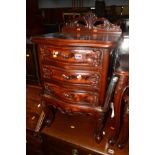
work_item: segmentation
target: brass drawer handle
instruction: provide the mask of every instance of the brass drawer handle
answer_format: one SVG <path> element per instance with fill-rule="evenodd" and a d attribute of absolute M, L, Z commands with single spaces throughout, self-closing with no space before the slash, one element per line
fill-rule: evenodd
<path fill-rule="evenodd" d="M 55 50 L 53 50 L 53 58 L 56 58 L 58 56 L 59 52 Z"/>
<path fill-rule="evenodd" d="M 62 77 L 67 80 L 71 80 L 71 79 L 75 78 L 79 80 L 83 79 L 82 78 L 82 75 L 80 74 L 76 76 L 72 75 L 68 75 L 62 74 Z"/>
<path fill-rule="evenodd" d="M 62 94 L 67 98 L 71 98 L 71 95 L 67 93 Z"/>
<path fill-rule="evenodd" d="M 72 155 L 79 155 L 79 153 L 77 149 L 72 149 Z"/>
<path fill-rule="evenodd" d="M 69 80 L 73 78 L 70 76 L 68 76 L 64 74 L 62 74 L 62 77 L 67 80 Z"/>

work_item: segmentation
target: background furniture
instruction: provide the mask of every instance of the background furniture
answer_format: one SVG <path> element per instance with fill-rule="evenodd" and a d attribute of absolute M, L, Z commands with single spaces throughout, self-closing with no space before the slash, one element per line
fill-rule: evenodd
<path fill-rule="evenodd" d="M 128 34 L 124 34 L 122 40 L 122 42 L 119 49 L 117 53 L 115 69 L 113 75 L 112 79 L 117 77 L 118 78 L 118 82 L 117 82 L 114 94 L 114 98 L 113 99 L 115 116 L 114 131 L 112 136 L 109 141 L 111 144 L 115 144 L 119 135 L 121 126 L 121 123 L 123 129 L 124 135 L 121 139 L 118 145 L 120 148 L 124 146 L 125 142 L 126 142 L 128 137 L 129 123 L 129 111 L 128 113 L 129 109 L 129 43 L 128 45 L 129 38 Z"/>
<path fill-rule="evenodd" d="M 123 115 L 120 132 L 120 137 L 118 142 L 118 146 L 119 148 L 123 148 L 125 144 L 126 145 L 128 143 L 129 135 L 129 89 L 127 89 L 126 92 L 124 92 L 123 98 L 124 102 L 123 111 Z"/>
<path fill-rule="evenodd" d="M 26 45 L 26 82 L 29 83 L 38 83 L 40 82 L 39 69 L 38 62 L 38 58 L 35 44 L 34 44 L 30 42 L 29 41 Z"/>

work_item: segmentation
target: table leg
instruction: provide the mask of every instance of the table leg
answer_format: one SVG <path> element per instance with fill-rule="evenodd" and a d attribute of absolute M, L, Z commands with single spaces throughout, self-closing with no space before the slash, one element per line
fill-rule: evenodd
<path fill-rule="evenodd" d="M 121 129 L 122 127 L 120 138 L 118 143 L 118 147 L 121 148 L 123 148 L 127 141 L 128 141 L 129 135 L 129 97 L 126 97 L 124 104 L 126 105 L 124 105 L 123 118 L 122 126 Z"/>
<path fill-rule="evenodd" d="M 114 95 L 114 108 L 115 116 L 114 131 L 112 136 L 109 140 L 110 145 L 111 144 L 115 144 L 117 139 L 119 135 L 120 128 L 120 124 L 121 110 L 122 97 L 126 87 L 128 84 L 128 76 L 122 75 L 118 75 L 120 76 L 117 84 L 116 87 Z"/>

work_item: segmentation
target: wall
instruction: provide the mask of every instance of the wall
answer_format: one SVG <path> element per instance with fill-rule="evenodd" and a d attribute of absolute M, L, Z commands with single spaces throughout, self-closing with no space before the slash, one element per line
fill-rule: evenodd
<path fill-rule="evenodd" d="M 39 8 L 59 8 L 72 7 L 72 0 L 38 0 L 39 4 Z M 105 2 L 107 6 L 112 5 L 128 5 L 129 1 L 130 0 L 105 0 Z M 94 7 L 95 5 L 95 0 L 83 0 L 83 7 Z"/>
<path fill-rule="evenodd" d="M 72 6 L 72 0 L 38 0 L 39 7 L 41 12 L 42 12 L 42 15 L 44 23 L 44 27 L 46 27 L 47 31 L 53 32 L 54 30 L 55 32 L 55 28 L 54 26 L 60 25 L 65 22 L 64 21 L 63 14 L 65 13 L 76 12 L 81 13 L 90 11 L 91 6 L 92 7 L 95 8 L 95 0 L 83 0 L 83 8 L 79 8 L 73 9 Z M 111 22 L 115 22 L 117 20 L 115 19 L 125 18 L 129 15 L 128 10 L 128 0 L 105 0 L 106 5 L 106 9 L 105 7 L 107 13 L 106 13 L 105 17 L 111 21 Z M 80 0 L 75 0 L 78 1 L 80 2 Z M 120 8 L 123 6 L 123 9 Z M 52 25 L 52 29 L 51 27 Z"/>

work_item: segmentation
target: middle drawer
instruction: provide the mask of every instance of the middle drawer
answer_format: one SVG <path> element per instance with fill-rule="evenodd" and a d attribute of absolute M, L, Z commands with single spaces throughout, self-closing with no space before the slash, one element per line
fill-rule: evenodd
<path fill-rule="evenodd" d="M 80 84 L 90 87 L 95 88 L 99 88 L 100 83 L 101 79 L 101 77 L 100 73 L 92 71 L 80 70 L 69 70 L 63 69 L 56 67 L 48 65 L 43 65 L 42 68 L 43 73 L 43 77 L 44 79 L 49 81 L 54 79 L 60 82 L 64 82 L 77 85 Z"/>

